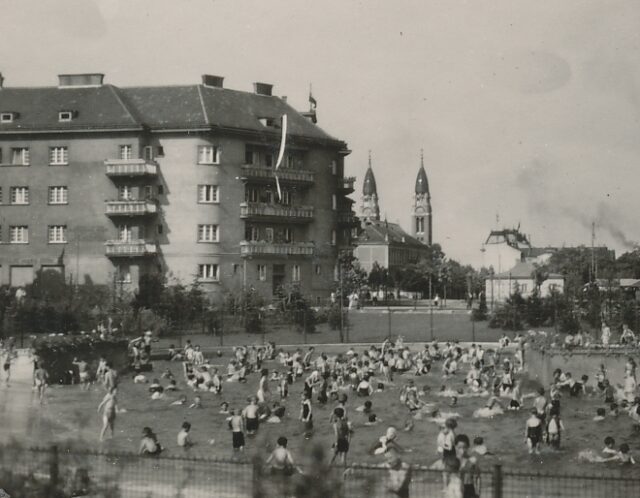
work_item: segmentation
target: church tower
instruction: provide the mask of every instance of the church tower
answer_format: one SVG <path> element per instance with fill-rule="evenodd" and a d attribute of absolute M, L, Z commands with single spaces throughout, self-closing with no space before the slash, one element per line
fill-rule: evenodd
<path fill-rule="evenodd" d="M 371 165 L 371 154 L 369 151 L 369 166 L 364 178 L 361 211 L 361 218 L 363 222 L 372 221 L 380 221 L 380 212 L 378 202 L 377 188 L 375 179 Z"/>
<path fill-rule="evenodd" d="M 432 245 L 432 214 L 431 201 L 427 176 L 424 167 L 423 151 L 421 151 L 421 165 L 416 179 L 414 201 L 412 217 L 412 235 L 422 242 L 428 245 Z"/>

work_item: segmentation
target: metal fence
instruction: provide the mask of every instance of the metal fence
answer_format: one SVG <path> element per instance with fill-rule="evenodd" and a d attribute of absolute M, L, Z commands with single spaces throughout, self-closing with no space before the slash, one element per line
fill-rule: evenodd
<path fill-rule="evenodd" d="M 197 459 L 185 457 L 141 457 L 132 454 L 69 450 L 55 448 L 23 448 L 15 446 L 0 447 L 0 487 L 11 496 L 28 498 L 68 496 L 161 498 L 166 497 L 197 498 L 213 497 L 224 498 L 316 497 L 331 498 L 381 498 L 395 495 L 389 493 L 390 475 L 388 468 L 370 465 L 352 465 L 347 468 L 335 466 L 330 467 L 319 464 L 302 468 L 302 472 L 289 477 L 272 475 L 261 464 L 225 459 Z M 640 477 L 625 477 L 622 470 L 605 475 L 584 474 L 569 475 L 515 472 L 496 466 L 491 471 L 481 473 L 481 497 L 502 498 L 553 498 L 557 497 L 614 498 L 640 496 Z M 414 465 L 409 490 L 410 497 L 430 497 L 443 496 L 443 472 Z"/>

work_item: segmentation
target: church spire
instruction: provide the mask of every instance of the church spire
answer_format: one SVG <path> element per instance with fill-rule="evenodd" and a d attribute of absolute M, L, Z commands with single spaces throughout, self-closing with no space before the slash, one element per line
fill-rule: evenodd
<path fill-rule="evenodd" d="M 368 168 L 366 172 L 363 184 L 361 212 L 364 221 L 369 221 L 373 220 L 378 221 L 380 220 L 380 212 L 378 204 L 377 186 L 372 168 L 371 152 L 369 149 L 368 162 Z"/>
<path fill-rule="evenodd" d="M 420 159 L 420 166 L 416 180 L 413 210 L 412 215 L 412 235 L 424 243 L 430 245 L 432 244 L 432 214 L 431 201 L 428 180 L 424 166 L 424 152 L 421 148 Z"/>

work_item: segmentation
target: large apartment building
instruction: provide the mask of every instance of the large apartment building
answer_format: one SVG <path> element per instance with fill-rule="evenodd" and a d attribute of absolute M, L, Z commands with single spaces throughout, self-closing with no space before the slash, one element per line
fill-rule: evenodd
<path fill-rule="evenodd" d="M 0 284 L 27 285 L 41 269 L 62 271 L 73 282 L 107 284 L 133 289 L 144 273 L 159 272 L 182 283 L 200 282 L 205 290 L 215 295 L 253 287 L 268 298 L 278 287 L 298 283 L 305 294 L 319 299 L 327 295 L 334 284 L 338 251 L 352 244 L 351 231 L 358 223 L 347 195 L 353 192 L 354 178 L 344 178 L 344 158 L 349 152 L 345 143 L 330 136 L 315 124 L 315 114 L 295 111 L 283 97 L 273 96 L 271 84 L 254 83 L 254 93 L 223 88 L 223 78 L 204 74 L 201 84 L 180 86 L 118 87 L 104 83 L 102 74 L 60 75 L 58 86 L 18 88 L 0 87 Z M 282 134 L 282 116 L 287 115 L 286 148 L 280 167 L 275 170 Z"/>

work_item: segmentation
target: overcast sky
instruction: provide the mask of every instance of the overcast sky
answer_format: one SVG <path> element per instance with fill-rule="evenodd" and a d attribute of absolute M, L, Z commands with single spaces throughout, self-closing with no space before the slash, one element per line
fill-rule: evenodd
<path fill-rule="evenodd" d="M 474 0 L 365 0 L 359 2 L 346 0 L 126 0 L 0 0 L 2 23 L 0 34 L 0 68 L 7 86 L 54 85 L 59 72 L 105 72 L 107 81 L 119 86 L 199 83 L 201 73 L 224 75 L 226 87 L 250 91 L 252 81 L 268 81 L 298 109 L 306 109 L 310 81 L 318 104 L 319 126 L 348 143 L 353 152 L 347 159 L 347 173 L 358 177 L 358 207 L 362 180 L 367 164 L 367 151 L 371 148 L 383 215 L 409 229 L 411 200 L 422 147 L 431 188 L 434 217 L 434 237 L 451 257 L 473 264 L 481 263 L 480 246 L 492 228 L 519 224 L 535 245 L 590 244 L 591 220 L 597 221 L 597 241 L 614 247 L 619 255 L 640 239 L 638 227 L 640 163 L 640 5 L 639 1 L 564 0 L 560 1 Z"/>

